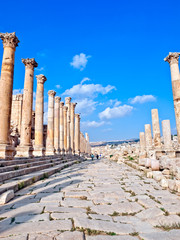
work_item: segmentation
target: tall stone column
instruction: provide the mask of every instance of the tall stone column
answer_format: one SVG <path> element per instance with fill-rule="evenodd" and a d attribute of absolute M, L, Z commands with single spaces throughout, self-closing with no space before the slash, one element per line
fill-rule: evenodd
<path fill-rule="evenodd" d="M 152 140 L 151 125 L 149 124 L 145 124 L 145 139 L 146 149 L 147 151 L 151 149 L 152 149 Z"/>
<path fill-rule="evenodd" d="M 24 90 L 23 97 L 22 116 L 21 134 L 20 139 L 20 144 L 17 148 L 17 156 L 20 157 L 33 157 L 33 149 L 31 139 L 32 118 L 33 95 L 33 91 L 34 73 L 34 68 L 38 66 L 38 65 L 34 58 L 30 59 L 28 58 L 26 59 L 22 59 L 23 64 L 24 62 L 25 68 L 25 73 Z"/>
<path fill-rule="evenodd" d="M 146 156 L 146 148 L 145 137 L 145 133 L 144 132 L 140 132 L 139 134 L 140 142 L 140 146 L 139 153 L 140 151 L 139 156 L 140 159 L 144 159 Z"/>
<path fill-rule="evenodd" d="M 172 148 L 171 132 L 170 121 L 171 120 L 163 120 L 162 123 L 163 141 L 164 139 L 164 148 L 167 150 L 171 150 Z"/>
<path fill-rule="evenodd" d="M 66 106 L 63 107 L 64 119 L 64 149 L 66 154 L 68 154 L 69 153 L 67 145 L 67 115 L 68 107 Z"/>
<path fill-rule="evenodd" d="M 43 130 L 44 132 L 43 125 L 44 106 L 44 84 L 47 79 L 43 74 L 41 74 L 36 76 L 37 80 L 37 86 L 36 97 L 35 116 L 35 136 L 34 155 L 37 156 L 44 156 L 45 154 L 45 148 L 43 145 Z"/>
<path fill-rule="evenodd" d="M 71 118 L 71 97 L 66 97 L 65 100 L 65 104 L 68 108 L 67 115 L 67 149 L 69 154 L 70 154 L 72 153 L 71 142 L 70 126 Z"/>
<path fill-rule="evenodd" d="M 178 64 L 180 53 L 174 52 L 175 53 L 170 52 L 169 54 L 164 60 L 170 64 L 171 76 L 172 85 L 173 95 L 174 107 L 175 111 L 176 125 L 177 130 L 178 142 L 180 145 L 180 79 L 179 66 Z"/>
<path fill-rule="evenodd" d="M 161 142 L 160 129 L 159 122 L 158 109 L 152 109 L 151 112 L 152 120 L 153 136 L 154 147 L 157 148 L 161 148 Z"/>
<path fill-rule="evenodd" d="M 3 48 L 4 48 L 2 64 L 1 72 L 0 87 L 0 141 L 0 158 L 12 159 L 14 155 L 14 149 L 12 145 L 10 143 L 10 122 L 11 116 L 12 96 L 13 84 L 14 68 L 14 64 L 15 50 L 18 45 L 19 41 L 15 34 L 15 32 L 13 33 L 0 33 L 0 38 L 2 39 L 3 43 Z"/>
<path fill-rule="evenodd" d="M 64 104 L 63 102 L 60 102 L 60 152 L 63 156 L 64 154 L 64 112 L 63 108 Z"/>
<path fill-rule="evenodd" d="M 79 114 L 75 114 L 75 154 L 80 155 L 80 116 Z"/>
<path fill-rule="evenodd" d="M 75 145 L 74 141 L 75 135 L 74 137 L 75 131 L 75 108 L 77 104 L 78 103 L 71 103 L 71 111 L 70 118 L 71 116 L 70 127 L 70 134 L 71 146 L 72 152 L 74 155 L 75 151 Z"/>
<path fill-rule="evenodd" d="M 55 96 L 55 105 L 54 120 L 54 145 L 56 153 L 56 154 L 60 154 L 60 102 L 61 98 L 57 96 L 56 98 Z"/>
<path fill-rule="evenodd" d="M 56 92 L 52 90 L 48 91 L 48 93 L 49 98 L 48 101 L 48 118 L 47 135 L 46 151 L 46 155 L 54 155 L 55 151 L 54 146 L 54 99 Z"/>

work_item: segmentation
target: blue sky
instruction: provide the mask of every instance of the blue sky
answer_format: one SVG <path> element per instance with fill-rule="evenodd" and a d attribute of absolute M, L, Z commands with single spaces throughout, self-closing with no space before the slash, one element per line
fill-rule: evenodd
<path fill-rule="evenodd" d="M 23 89 L 24 79 L 24 65 L 20 58 L 34 57 L 39 65 L 34 74 L 44 74 L 47 78 L 45 85 L 45 109 L 47 113 L 47 91 L 53 89 L 57 92 L 57 96 L 61 96 L 63 101 L 65 96 L 72 96 L 72 100 L 78 102 L 77 111 L 81 113 L 81 128 L 83 132 L 89 132 L 91 141 L 128 139 L 138 137 L 140 131 L 144 131 L 144 124 L 151 123 L 151 108 L 158 108 L 160 120 L 170 119 L 172 132 L 176 132 L 169 64 L 163 61 L 169 52 L 180 51 L 179 11 L 180 1 L 154 0 L 150 1 L 136 0 L 123 1 L 119 0 L 90 0 L 28 1 L 10 1 L 1 3 L 0 32 L 11 32 L 15 31 L 20 41 L 19 45 L 16 49 L 14 79 L 14 89 L 16 93 Z M 2 60 L 3 48 L 1 43 L 0 50 L 0 58 Z M 36 90 L 36 78 L 34 84 L 34 93 Z M 48 114 L 45 113 L 45 120 Z"/>

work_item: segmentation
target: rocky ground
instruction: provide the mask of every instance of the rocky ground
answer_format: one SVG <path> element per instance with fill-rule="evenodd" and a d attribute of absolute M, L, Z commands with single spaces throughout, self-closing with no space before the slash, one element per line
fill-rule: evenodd
<path fill-rule="evenodd" d="M 157 240 L 161 239 L 176 240 L 180 239 L 180 196 L 171 193 L 167 190 L 163 190 L 155 180 L 146 178 L 143 173 L 130 167 L 123 163 L 119 164 L 108 160 L 100 159 L 102 160 L 88 161 L 74 165 L 46 179 L 39 181 L 32 185 L 17 192 L 15 198 L 7 204 L 0 207 L 0 239 L 13 240 L 58 240 L 62 239 L 67 240 L 112 240 L 133 240 L 137 239 L 146 240 Z"/>

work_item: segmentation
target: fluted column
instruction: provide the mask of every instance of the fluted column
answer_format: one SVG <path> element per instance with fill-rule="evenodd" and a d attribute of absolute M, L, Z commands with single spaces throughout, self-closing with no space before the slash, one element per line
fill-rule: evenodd
<path fill-rule="evenodd" d="M 65 100 L 65 104 L 68 108 L 67 115 L 67 150 L 70 155 L 72 153 L 71 142 L 70 128 L 71 116 L 71 97 L 66 97 Z"/>
<path fill-rule="evenodd" d="M 60 152 L 63 156 L 64 152 L 64 112 L 63 108 L 64 104 L 63 102 L 60 102 Z"/>
<path fill-rule="evenodd" d="M 41 74 L 36 76 L 37 80 L 37 86 L 36 97 L 35 116 L 35 136 L 34 155 L 37 156 L 44 156 L 45 154 L 45 148 L 43 145 L 43 130 L 44 132 L 43 125 L 44 106 L 44 84 L 47 79 L 46 78 L 43 74 Z"/>
<path fill-rule="evenodd" d="M 15 34 L 15 32 L 13 33 L 0 33 L 0 38 L 2 39 L 3 43 L 3 48 L 4 48 L 2 64 L 1 72 L 0 87 L 0 141 L 0 158 L 12 159 L 13 157 L 14 149 L 10 144 L 10 136 L 9 138 L 10 132 L 10 121 L 11 117 L 12 95 L 13 86 L 14 68 L 14 64 L 15 50 L 18 45 L 19 41 Z"/>
<path fill-rule="evenodd" d="M 170 65 L 171 75 L 172 86 L 173 94 L 174 107 L 175 111 L 176 125 L 177 130 L 178 142 L 180 145 L 180 79 L 179 66 L 178 64 L 180 53 L 174 52 L 175 53 L 170 52 L 168 56 L 163 60 L 167 61 Z"/>
<path fill-rule="evenodd" d="M 153 109 L 151 110 L 152 120 L 153 136 L 154 147 L 157 148 L 161 148 L 161 142 L 160 129 L 159 122 L 158 109 Z"/>
<path fill-rule="evenodd" d="M 74 141 L 75 137 L 74 134 L 75 136 L 75 108 L 77 104 L 78 103 L 71 103 L 71 113 L 70 118 L 71 116 L 70 129 L 70 134 L 71 146 L 72 152 L 74 155 L 75 151 L 75 145 Z"/>
<path fill-rule="evenodd" d="M 24 90 L 23 97 L 22 116 L 21 134 L 20 139 L 20 146 L 17 147 L 17 156 L 28 157 L 32 157 L 33 155 L 33 151 L 31 139 L 32 118 L 33 95 L 33 91 L 34 73 L 34 68 L 38 66 L 38 65 L 34 58 L 30 59 L 28 58 L 26 59 L 22 59 L 23 64 L 24 62 L 25 68 L 25 73 Z"/>
<path fill-rule="evenodd" d="M 75 154 L 80 155 L 80 116 L 79 114 L 75 114 Z"/>
<path fill-rule="evenodd" d="M 60 123 L 60 102 L 61 98 L 57 96 L 56 98 L 55 96 L 55 105 L 54 120 L 54 145 L 56 153 L 56 154 L 60 154 L 60 128 L 59 129 Z"/>
<path fill-rule="evenodd" d="M 68 152 L 67 143 L 67 115 L 68 107 L 66 106 L 63 107 L 64 119 L 64 149 L 66 154 L 70 153 Z"/>
<path fill-rule="evenodd" d="M 56 92 L 52 90 L 48 91 L 48 93 L 49 98 L 48 101 L 48 118 L 47 135 L 46 151 L 46 155 L 54 155 L 55 151 L 54 146 L 54 99 Z"/>
<path fill-rule="evenodd" d="M 165 150 L 169 150 L 172 149 L 172 146 L 171 133 L 170 120 L 163 120 L 162 123 L 162 130 L 163 134 L 164 146 Z"/>
<path fill-rule="evenodd" d="M 145 137 L 146 149 L 147 151 L 151 149 L 152 149 L 152 140 L 151 125 L 149 124 L 145 124 Z"/>

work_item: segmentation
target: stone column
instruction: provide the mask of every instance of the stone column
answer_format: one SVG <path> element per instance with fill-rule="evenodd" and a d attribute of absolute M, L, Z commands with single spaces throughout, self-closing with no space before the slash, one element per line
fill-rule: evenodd
<path fill-rule="evenodd" d="M 144 132 L 140 132 L 139 136 L 140 140 L 140 152 L 144 152 L 145 150 L 146 145 L 145 144 L 145 136 Z"/>
<path fill-rule="evenodd" d="M 71 111 L 70 118 L 71 116 L 70 127 L 70 134 L 71 146 L 72 152 L 74 155 L 75 151 L 75 145 L 74 141 L 75 127 L 75 108 L 77 104 L 78 103 L 71 103 Z"/>
<path fill-rule="evenodd" d="M 79 114 L 75 114 L 75 154 L 80 155 L 80 116 Z"/>
<path fill-rule="evenodd" d="M 61 98 L 57 96 L 56 98 L 55 96 L 55 105 L 54 120 L 54 145 L 56 153 L 56 154 L 60 154 L 60 143 L 59 145 L 60 141 L 60 102 Z"/>
<path fill-rule="evenodd" d="M 0 87 L 0 141 L 0 158 L 12 159 L 14 155 L 14 148 L 10 143 L 10 122 L 11 116 L 12 96 L 13 84 L 14 68 L 14 64 L 15 50 L 18 45 L 19 41 L 15 34 L 15 32 L 13 33 L 0 33 L 0 38 L 2 39 L 3 43 L 3 48 L 4 48 L 2 64 L 1 72 Z"/>
<path fill-rule="evenodd" d="M 64 104 L 63 102 L 60 102 L 60 152 L 63 156 L 64 154 L 64 112 L 63 108 Z"/>
<path fill-rule="evenodd" d="M 172 149 L 171 133 L 170 120 L 163 120 L 162 123 L 163 139 L 164 141 L 164 148 L 168 150 Z"/>
<path fill-rule="evenodd" d="M 152 109 L 151 112 L 152 120 L 153 136 L 154 147 L 157 148 L 161 148 L 161 142 L 160 129 L 159 122 L 158 109 Z"/>
<path fill-rule="evenodd" d="M 70 128 L 71 114 L 71 97 L 66 97 L 65 100 L 65 104 L 68 108 L 67 115 L 67 150 L 70 155 L 72 153 L 71 142 Z"/>
<path fill-rule="evenodd" d="M 30 59 L 28 58 L 26 59 L 22 59 L 23 64 L 24 62 L 25 68 L 25 73 L 24 90 L 23 97 L 22 116 L 21 134 L 20 139 L 20 144 L 17 148 L 17 156 L 20 157 L 33 157 L 33 149 L 31 139 L 32 119 L 33 96 L 33 92 L 34 72 L 34 68 L 38 66 L 38 65 L 34 58 Z"/>
<path fill-rule="evenodd" d="M 145 138 L 146 150 L 148 150 L 152 149 L 152 140 L 151 125 L 149 124 L 145 124 Z"/>
<path fill-rule="evenodd" d="M 41 74 L 36 76 L 37 80 L 37 86 L 36 97 L 35 116 L 35 136 L 34 155 L 37 156 L 44 156 L 45 154 L 45 148 L 43 145 L 43 131 L 44 131 L 43 127 L 43 123 L 44 105 L 44 84 L 47 79 L 43 74 Z"/>
<path fill-rule="evenodd" d="M 167 61 L 170 65 L 171 75 L 172 86 L 173 94 L 174 107 L 175 111 L 176 125 L 177 130 L 178 142 L 180 145 L 180 79 L 179 66 L 178 64 L 180 53 L 174 52 L 175 53 L 170 52 L 168 56 L 163 60 Z"/>
<path fill-rule="evenodd" d="M 68 154 L 69 152 L 67 146 L 67 115 L 68 107 L 66 106 L 63 107 L 64 119 L 64 145 L 65 153 Z"/>
<path fill-rule="evenodd" d="M 48 93 L 49 98 L 48 101 L 48 118 L 47 135 L 46 151 L 46 155 L 54 155 L 55 151 L 54 146 L 54 99 L 56 92 L 52 90 L 48 91 Z"/>

